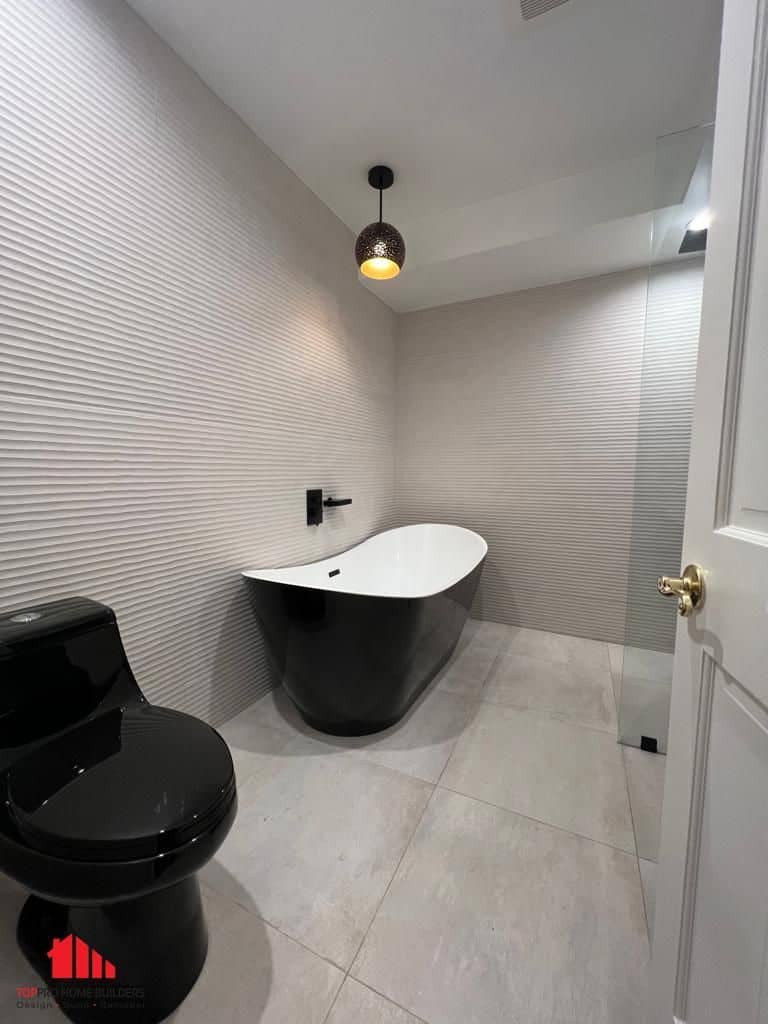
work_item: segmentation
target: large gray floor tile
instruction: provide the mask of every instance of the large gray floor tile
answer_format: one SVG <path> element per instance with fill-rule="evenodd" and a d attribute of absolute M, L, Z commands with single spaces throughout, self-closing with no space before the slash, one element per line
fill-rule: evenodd
<path fill-rule="evenodd" d="M 656 879 L 657 863 L 640 858 L 639 863 L 649 934 L 652 939 L 655 914 L 656 886 Z"/>
<path fill-rule="evenodd" d="M 215 1020 L 235 1024 L 321 1024 L 343 980 L 342 972 L 225 897 L 206 887 L 204 894 L 209 933 L 209 952 L 203 972 L 188 997 L 171 1018 L 174 1024 L 209 1024 Z"/>
<path fill-rule="evenodd" d="M 369 736 L 349 737 L 330 736 L 314 730 L 302 720 L 291 700 L 282 688 L 272 691 L 222 728 L 221 732 L 231 746 L 240 775 L 247 779 L 247 752 L 254 730 L 268 728 L 292 738 L 303 737 L 311 739 L 316 745 L 315 749 L 325 754 L 361 758 L 430 782 L 437 781 L 458 738 L 462 733 L 476 706 L 476 702 L 464 696 L 442 692 L 433 683 L 400 722 L 388 729 Z"/>
<path fill-rule="evenodd" d="M 304 722 L 283 687 L 280 686 L 262 696 L 263 697 L 218 729 L 230 745 L 247 750 L 252 727 L 270 728 L 292 738 L 297 735 L 314 736 L 327 741 L 330 750 L 333 746 L 334 737 L 324 735 L 319 733 Z"/>
<path fill-rule="evenodd" d="M 353 975 L 429 1022 L 448 1024 L 641 1024 L 648 955 L 647 933 L 636 858 L 627 854 L 547 827 L 502 810 L 438 789 L 426 812 L 353 967 Z"/>
<path fill-rule="evenodd" d="M 496 648 L 497 650 L 506 645 L 516 627 L 502 623 L 484 620 L 468 619 L 461 638 L 460 645 L 471 642 L 477 646 L 488 645 Z"/>
<path fill-rule="evenodd" d="M 499 656 L 484 688 L 483 699 L 491 702 L 553 713 L 584 725 L 609 731 L 615 738 L 617 726 L 611 672 L 601 668 L 585 669 L 574 664 L 546 661 L 510 651 Z"/>
<path fill-rule="evenodd" d="M 465 627 L 463 634 L 452 657 L 437 676 L 436 684 L 439 689 L 449 693 L 470 697 L 478 697 L 482 691 L 489 674 L 499 653 L 503 650 L 509 638 L 511 627 L 496 623 L 470 620 Z"/>
<path fill-rule="evenodd" d="M 443 786 L 634 853 L 634 838 L 620 748 L 610 734 L 558 720 L 535 712 L 483 703 L 472 724 L 457 745 L 441 780 Z"/>
<path fill-rule="evenodd" d="M 448 693 L 477 698 L 481 693 L 497 656 L 497 651 L 487 645 L 476 650 L 469 646 L 455 654 L 435 679 L 439 689 Z"/>
<path fill-rule="evenodd" d="M 327 1024 L 423 1024 L 417 1018 L 348 976 L 327 1020 Z"/>
<path fill-rule="evenodd" d="M 319 953 L 345 968 L 350 963 L 433 789 L 429 784 L 363 760 L 327 754 L 322 745 L 302 736 L 288 739 L 282 750 L 261 754 L 251 749 L 251 771 L 248 781 L 239 789 L 240 809 L 232 831 L 215 858 L 203 871 L 205 881 Z"/>
<path fill-rule="evenodd" d="M 543 660 L 569 664 L 588 670 L 598 669 L 610 672 L 610 662 L 607 644 L 601 641 L 546 632 L 520 627 L 511 627 L 511 633 L 506 649 L 511 652 Z"/>
<path fill-rule="evenodd" d="M 626 766 L 628 785 L 637 846 L 638 857 L 655 862 L 658 858 L 662 807 L 665 781 L 666 759 L 663 755 L 650 753 L 634 747 L 622 747 Z"/>
<path fill-rule="evenodd" d="M 615 700 L 617 709 L 619 705 L 621 692 L 621 685 L 623 669 L 623 645 L 618 644 L 608 643 L 608 650 Z"/>
<path fill-rule="evenodd" d="M 291 745 L 293 738 L 288 732 L 262 724 L 258 715 L 253 714 L 251 707 L 218 729 L 221 734 L 228 743 L 233 760 L 239 792 L 253 775 L 258 773 L 271 763 L 270 758 L 287 755 L 287 748 Z"/>

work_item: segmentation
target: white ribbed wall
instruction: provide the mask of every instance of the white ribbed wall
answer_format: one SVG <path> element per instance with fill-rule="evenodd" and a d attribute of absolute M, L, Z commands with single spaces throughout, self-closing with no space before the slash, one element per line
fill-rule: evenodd
<path fill-rule="evenodd" d="M 250 701 L 268 682 L 263 653 L 238 574 L 241 568 L 316 558 L 340 549 L 393 522 L 394 315 L 355 281 L 351 234 L 120 0 L 3 0 L 0 65 L 0 526 L 2 549 L 0 609 L 79 592 L 115 606 L 133 667 L 148 697 L 219 722 Z M 331 513 L 322 529 L 304 525 L 304 489 L 316 485 L 355 499 L 352 508 Z"/>
<path fill-rule="evenodd" d="M 474 613 L 488 619 L 624 643 L 633 519 L 638 421 L 648 273 L 638 270 L 407 314 L 400 319 L 398 347 L 397 511 L 401 521 L 451 521 L 476 529 L 486 537 L 490 548 Z M 684 386 L 685 400 L 692 389 L 700 296 L 701 264 L 662 267 L 654 273 L 654 373 L 665 375 L 665 345 L 674 365 L 668 387 Z M 660 450 L 675 450 L 675 473 L 687 452 L 688 434 L 681 430 L 680 415 L 655 422 L 656 451 L 645 434 L 642 455 L 647 470 Z M 684 491 L 682 504 L 672 509 L 643 500 L 637 511 L 652 518 L 639 532 L 656 537 L 670 518 L 682 522 Z M 632 582 L 657 572 L 652 547 L 637 538 Z M 684 339 L 685 356 L 674 354 Z"/>

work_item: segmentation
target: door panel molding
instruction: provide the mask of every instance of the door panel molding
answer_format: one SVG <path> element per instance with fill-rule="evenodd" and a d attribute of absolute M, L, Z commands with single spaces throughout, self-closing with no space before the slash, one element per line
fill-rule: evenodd
<path fill-rule="evenodd" d="M 768 709 L 746 688 L 736 680 L 723 673 L 724 681 L 723 692 L 725 697 L 733 703 L 768 737 Z"/>
<path fill-rule="evenodd" d="M 745 527 L 732 526 L 722 527 L 716 532 L 729 539 L 746 543 L 768 546 L 768 536 L 764 533 L 749 529 Z"/>

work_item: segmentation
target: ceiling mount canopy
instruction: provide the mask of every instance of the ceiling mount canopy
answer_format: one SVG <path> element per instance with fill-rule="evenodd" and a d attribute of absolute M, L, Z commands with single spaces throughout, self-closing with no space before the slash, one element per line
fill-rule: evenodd
<path fill-rule="evenodd" d="M 377 165 L 369 169 L 368 174 L 368 183 L 372 188 L 380 191 L 388 189 L 394 184 L 394 172 L 390 167 L 383 165 Z"/>
<path fill-rule="evenodd" d="M 370 186 L 379 192 L 379 220 L 368 225 L 358 235 L 355 246 L 355 255 L 358 267 L 363 275 L 376 280 L 385 280 L 397 276 L 402 268 L 405 258 L 405 242 L 399 231 L 392 225 L 383 221 L 382 215 L 383 205 L 383 190 L 390 188 L 394 181 L 394 174 L 390 166 L 378 165 L 371 168 L 368 173 L 368 181 Z"/>

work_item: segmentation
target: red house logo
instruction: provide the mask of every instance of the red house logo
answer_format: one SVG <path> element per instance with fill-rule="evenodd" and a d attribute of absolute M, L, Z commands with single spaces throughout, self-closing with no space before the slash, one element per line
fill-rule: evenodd
<path fill-rule="evenodd" d="M 106 979 L 111 980 L 116 978 L 116 966 L 78 937 L 71 934 L 62 939 L 54 938 L 52 947 L 47 954 L 52 963 L 52 979 Z"/>

